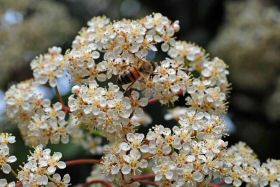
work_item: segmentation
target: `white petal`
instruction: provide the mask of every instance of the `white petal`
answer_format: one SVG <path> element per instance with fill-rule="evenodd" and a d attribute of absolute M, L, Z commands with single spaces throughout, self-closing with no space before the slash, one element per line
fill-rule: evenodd
<path fill-rule="evenodd" d="M 66 166 L 65 162 L 61 161 L 60 160 L 57 164 L 57 166 L 59 169 L 63 169 L 67 167 Z"/>
<path fill-rule="evenodd" d="M 69 174 L 65 174 L 63 178 L 64 183 L 70 183 L 70 175 Z"/>
<path fill-rule="evenodd" d="M 3 164 L 5 165 L 2 165 L 2 170 L 5 174 L 9 174 L 11 171 L 11 166 L 7 164 Z"/>
<path fill-rule="evenodd" d="M 16 161 L 18 159 L 14 156 L 10 156 L 7 161 L 10 163 L 12 163 Z"/>
<path fill-rule="evenodd" d="M 124 166 L 124 168 L 123 166 L 121 170 L 124 175 L 126 175 L 130 173 L 131 169 L 131 167 L 127 165 Z"/>
<path fill-rule="evenodd" d="M 120 169 L 118 166 L 114 165 L 115 166 L 112 166 L 111 170 L 111 174 L 114 175 L 118 173 Z"/>
<path fill-rule="evenodd" d="M 130 148 L 129 144 L 125 143 L 127 142 L 122 142 L 120 145 L 120 149 L 124 151 L 126 151 L 130 150 Z"/>
<path fill-rule="evenodd" d="M 56 170 L 57 169 L 53 166 L 49 166 L 51 167 L 48 167 L 47 171 L 49 172 L 47 173 L 53 174 Z"/>
<path fill-rule="evenodd" d="M 5 187 L 7 184 L 7 180 L 5 179 L 0 179 L 0 187 Z"/>

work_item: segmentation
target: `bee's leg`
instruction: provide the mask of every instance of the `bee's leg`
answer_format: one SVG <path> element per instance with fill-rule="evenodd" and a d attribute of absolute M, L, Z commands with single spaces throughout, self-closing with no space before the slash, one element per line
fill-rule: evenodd
<path fill-rule="evenodd" d="M 126 89 L 124 93 L 128 93 L 126 92 L 130 91 L 131 88 L 136 81 L 136 80 L 132 82 Z"/>

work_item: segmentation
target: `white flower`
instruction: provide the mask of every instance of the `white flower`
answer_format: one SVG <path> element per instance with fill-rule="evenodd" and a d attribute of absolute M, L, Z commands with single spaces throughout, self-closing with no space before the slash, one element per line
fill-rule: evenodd
<path fill-rule="evenodd" d="M 47 184 L 46 186 L 49 187 L 54 187 L 58 186 L 61 187 L 65 187 L 70 186 L 70 176 L 69 174 L 65 174 L 62 179 L 60 175 L 56 173 L 56 175 L 55 173 L 52 177 L 52 181 Z"/>
<path fill-rule="evenodd" d="M 157 165 L 152 168 L 152 169 L 156 176 L 155 177 L 155 181 L 159 181 L 165 178 L 169 180 L 171 180 L 175 175 L 175 173 L 176 165 L 166 157 L 164 157 L 158 161 Z"/>
<path fill-rule="evenodd" d="M 3 145 L 12 144 L 16 142 L 15 137 L 15 136 L 10 135 L 12 134 L 5 133 L 1 133 L 0 136 L 0 144 Z"/>
<path fill-rule="evenodd" d="M 105 169 L 103 170 L 109 174 L 114 175 L 118 174 L 121 168 L 120 164 L 117 157 L 113 154 L 108 154 L 104 155 L 102 159 L 103 161 L 102 163 Z"/>
<path fill-rule="evenodd" d="M 8 183 L 6 179 L 0 179 L 0 187 L 15 187 L 15 182 L 12 182 Z"/>
<path fill-rule="evenodd" d="M 122 173 L 125 175 L 129 174 L 131 171 L 132 169 L 134 175 L 136 174 L 136 170 L 138 170 L 140 168 L 145 168 L 149 165 L 148 164 L 147 160 L 143 159 L 141 159 L 141 153 L 136 149 L 134 149 L 130 151 L 128 155 L 123 155 L 123 158 L 127 164 L 123 165 L 121 169 Z"/>
<path fill-rule="evenodd" d="M 142 147 L 142 141 L 143 141 L 145 136 L 143 135 L 145 134 L 132 133 L 128 133 L 126 137 L 128 141 L 126 144 L 126 142 L 122 142 L 120 145 L 120 148 L 125 151 L 127 151 L 131 149 L 140 149 L 141 151 Z"/>
<path fill-rule="evenodd" d="M 12 163 L 16 162 L 17 158 L 14 156 L 10 156 L 8 144 L 15 143 L 15 137 L 10 134 L 6 133 L 1 133 L 0 136 L 0 166 L 3 173 L 8 174 L 10 173 L 12 169 L 10 165 Z"/>

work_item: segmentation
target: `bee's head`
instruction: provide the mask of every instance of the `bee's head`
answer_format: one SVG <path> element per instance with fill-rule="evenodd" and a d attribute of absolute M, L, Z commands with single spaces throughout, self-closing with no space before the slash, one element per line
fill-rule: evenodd
<path fill-rule="evenodd" d="M 144 73 L 149 74 L 151 74 L 152 73 L 154 69 L 151 63 L 152 62 L 144 61 L 143 65 L 142 66 L 144 70 Z"/>

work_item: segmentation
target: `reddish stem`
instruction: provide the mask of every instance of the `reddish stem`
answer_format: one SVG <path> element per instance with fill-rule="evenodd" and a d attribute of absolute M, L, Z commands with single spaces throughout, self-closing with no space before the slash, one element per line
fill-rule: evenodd
<path fill-rule="evenodd" d="M 57 85 L 55 88 L 56 96 L 57 96 L 59 101 L 62 105 L 62 109 L 65 113 L 69 113 L 70 112 L 70 108 L 66 105 L 65 104 L 63 99 L 59 92 Z"/>
<path fill-rule="evenodd" d="M 101 161 L 102 160 L 94 159 L 81 159 L 77 160 L 74 160 L 66 161 L 66 165 L 69 166 L 83 164 L 87 164 L 98 163 L 98 165 Z"/>
<path fill-rule="evenodd" d="M 99 183 L 106 187 L 112 187 L 112 185 L 108 182 L 104 180 L 93 180 L 88 182 L 87 181 L 84 185 L 83 183 L 83 187 L 87 187 L 91 185 L 92 184 L 98 184 Z"/>
<path fill-rule="evenodd" d="M 155 176 L 155 174 L 146 174 L 142 175 L 134 176 L 131 178 L 136 181 L 146 179 L 154 178 Z"/>
<path fill-rule="evenodd" d="M 67 106 L 63 106 L 62 109 L 65 113 L 69 113 L 70 112 L 70 108 Z"/>
<path fill-rule="evenodd" d="M 20 181 L 16 183 L 15 186 L 16 187 L 22 187 L 23 186 L 21 181 Z"/>
<path fill-rule="evenodd" d="M 225 183 L 223 180 L 222 182 L 216 183 L 211 182 L 210 181 L 209 186 L 216 187 L 220 187 L 224 185 Z"/>
<path fill-rule="evenodd" d="M 139 182 L 143 184 L 149 185 L 158 186 L 155 182 L 151 181 L 143 180 L 137 180 L 137 182 Z"/>
<path fill-rule="evenodd" d="M 158 98 L 152 98 L 148 100 L 148 103 L 151 104 L 157 103 L 159 100 Z"/>

